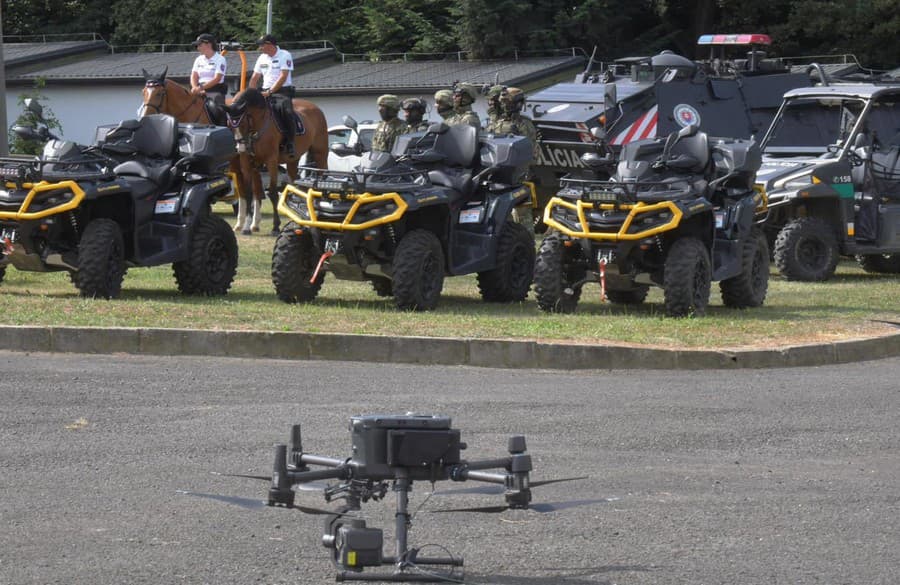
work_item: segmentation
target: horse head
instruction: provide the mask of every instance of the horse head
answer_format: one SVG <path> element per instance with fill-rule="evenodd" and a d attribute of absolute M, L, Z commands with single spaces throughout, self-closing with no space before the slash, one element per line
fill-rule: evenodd
<path fill-rule="evenodd" d="M 249 88 L 237 94 L 230 105 L 224 106 L 226 113 L 229 127 L 234 130 L 238 153 L 244 153 L 253 150 L 253 143 L 259 139 L 261 132 L 265 130 L 265 125 L 260 122 L 259 118 L 267 116 L 268 105 L 265 99 L 259 91 L 253 88 Z"/>
<path fill-rule="evenodd" d="M 164 103 L 166 96 L 166 76 L 168 67 L 166 65 L 161 74 L 156 75 L 148 73 L 145 69 L 141 69 L 145 80 L 145 85 L 143 91 L 143 103 L 140 111 L 141 115 L 145 115 L 149 109 L 155 110 L 150 113 L 164 113 Z"/>

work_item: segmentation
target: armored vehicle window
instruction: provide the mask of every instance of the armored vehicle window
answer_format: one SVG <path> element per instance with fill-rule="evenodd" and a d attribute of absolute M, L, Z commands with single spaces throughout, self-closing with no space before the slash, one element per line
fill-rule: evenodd
<path fill-rule="evenodd" d="M 811 154 L 821 154 L 827 152 L 827 147 L 847 139 L 864 105 L 861 100 L 804 98 L 790 101 L 778 117 L 765 145 L 765 153 L 770 155 Z"/>
<path fill-rule="evenodd" d="M 344 129 L 338 129 L 329 131 L 328 136 L 329 143 L 329 147 L 334 144 L 347 144 L 349 140 L 352 131 L 348 128 Z"/>

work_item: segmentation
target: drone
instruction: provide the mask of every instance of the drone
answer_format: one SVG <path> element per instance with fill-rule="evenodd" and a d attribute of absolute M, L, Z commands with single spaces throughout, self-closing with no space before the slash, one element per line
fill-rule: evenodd
<path fill-rule="evenodd" d="M 336 581 L 461 581 L 453 572 L 463 565 L 463 558 L 421 556 L 418 549 L 409 547 L 408 532 L 412 521 L 408 498 L 414 481 L 451 481 L 455 482 L 474 481 L 490 484 L 504 495 L 505 505 L 436 511 L 443 512 L 500 512 L 508 510 L 554 511 L 554 504 L 532 504 L 532 487 L 588 478 L 580 477 L 531 481 L 532 459 L 526 451 L 525 436 L 509 436 L 506 457 L 473 461 L 463 459 L 460 453 L 467 448 L 458 429 L 452 428 L 450 416 L 407 414 L 352 416 L 349 423 L 352 456 L 346 460 L 308 453 L 303 450 L 300 424 L 292 425 L 289 445 L 276 443 L 272 477 L 238 474 L 217 474 L 270 481 L 266 506 L 295 509 L 304 513 L 326 515 L 322 544 L 332 551 L 332 560 L 337 570 Z M 384 499 L 390 490 L 396 495 L 394 555 L 385 555 L 383 529 L 368 527 L 359 514 L 363 503 Z M 295 486 L 299 489 L 322 490 L 327 502 L 344 499 L 344 505 L 332 511 L 295 505 Z M 363 572 L 366 568 L 393 566 L 390 572 Z M 339 480 L 322 488 L 318 487 L 323 480 Z M 438 567 L 424 571 L 421 566 Z M 214 497 L 229 501 L 235 498 Z M 590 501 L 569 503 L 579 505 Z"/>

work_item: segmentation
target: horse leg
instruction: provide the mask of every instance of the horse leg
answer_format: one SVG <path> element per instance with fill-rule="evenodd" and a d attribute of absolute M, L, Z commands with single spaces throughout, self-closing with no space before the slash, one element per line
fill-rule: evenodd
<path fill-rule="evenodd" d="M 271 163 L 269 187 L 267 194 L 273 209 L 273 226 L 270 235 L 277 236 L 281 230 L 281 226 L 280 218 L 277 207 L 280 193 L 279 189 L 280 183 L 280 168 L 277 160 Z M 297 158 L 286 158 L 285 162 L 289 176 L 294 168 L 293 173 L 296 174 Z M 271 170 L 274 166 L 274 172 Z"/>

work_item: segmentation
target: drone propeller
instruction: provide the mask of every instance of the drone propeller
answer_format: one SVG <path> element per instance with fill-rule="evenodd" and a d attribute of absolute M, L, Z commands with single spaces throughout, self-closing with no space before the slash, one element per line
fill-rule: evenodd
<path fill-rule="evenodd" d="M 224 473 L 214 471 L 210 474 L 222 477 L 235 477 L 251 479 L 268 482 L 272 482 L 272 476 L 267 476 L 246 474 Z M 305 483 L 295 484 L 294 489 L 302 491 L 310 491 L 321 492 L 325 490 L 327 486 L 326 484 L 319 482 L 311 482 Z"/>
<path fill-rule="evenodd" d="M 504 486 L 493 484 L 495 485 L 484 485 L 467 488 L 452 489 L 435 492 L 436 495 L 473 494 L 488 494 L 492 495 L 505 493 L 506 489 Z M 530 482 L 528 487 L 534 488 L 552 484 L 578 480 L 589 479 L 589 476 L 578 476 L 580 477 L 560 478 Z"/>
<path fill-rule="evenodd" d="M 218 501 L 234 505 L 251 510 L 260 510 L 271 507 L 265 501 L 235 496 L 224 496 L 224 495 L 195 492 L 184 490 L 177 490 L 176 493 Z M 317 515 L 348 516 L 356 516 L 357 514 L 348 513 L 303 506 L 294 505 L 289 508 L 306 514 Z"/>
<path fill-rule="evenodd" d="M 600 498 L 596 499 L 577 500 L 562 502 L 542 502 L 530 504 L 527 509 L 540 513 L 550 513 L 576 507 L 601 503 L 609 503 L 617 498 Z M 477 513 L 500 513 L 512 509 L 522 509 L 520 508 L 512 508 L 508 505 L 498 505 L 496 506 L 470 507 L 462 508 L 431 510 L 432 513 L 468 512 Z"/>

